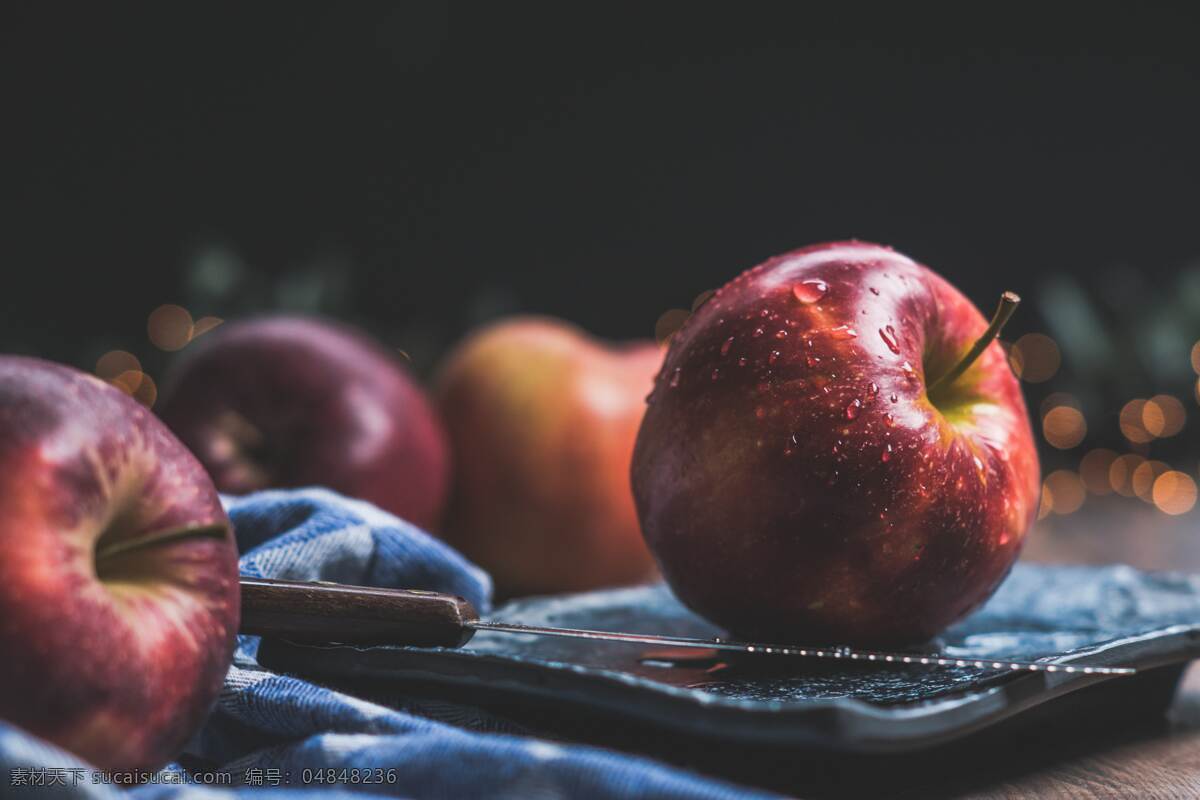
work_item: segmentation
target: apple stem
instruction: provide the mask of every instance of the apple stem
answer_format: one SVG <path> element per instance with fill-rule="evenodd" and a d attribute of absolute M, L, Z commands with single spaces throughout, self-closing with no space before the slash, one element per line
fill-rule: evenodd
<path fill-rule="evenodd" d="M 215 522 L 196 525 L 191 525 L 154 532 L 140 536 L 122 540 L 97 550 L 95 558 L 97 563 L 117 555 L 140 549 L 186 538 L 201 537 L 224 538 L 229 530 L 227 523 Z"/>
<path fill-rule="evenodd" d="M 927 390 L 930 395 L 951 384 L 965 372 L 978 358 L 998 335 L 1003 327 L 1015 311 L 1020 301 L 1020 297 L 1012 291 L 1005 291 L 1001 296 L 998 306 L 988 327 L 962 359 L 949 371 L 936 380 Z"/>

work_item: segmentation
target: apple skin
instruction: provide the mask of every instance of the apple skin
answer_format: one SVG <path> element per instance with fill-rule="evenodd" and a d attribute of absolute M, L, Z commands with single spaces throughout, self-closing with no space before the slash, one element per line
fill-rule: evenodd
<path fill-rule="evenodd" d="M 1 717 L 108 770 L 155 769 L 174 757 L 205 718 L 230 664 L 239 618 L 237 551 L 227 519 L 211 481 L 191 453 L 145 408 L 99 379 L 70 368 L 30 358 L 2 356 L 0 364 L 0 549 L 0 713 Z M 195 526 L 216 527 L 203 534 L 167 540 L 97 560 L 97 551 L 139 537 Z"/>
<path fill-rule="evenodd" d="M 766 641 L 891 646 L 925 641 L 984 602 L 1006 576 L 1036 515 L 1041 481 L 1034 440 L 1023 397 L 997 341 L 932 404 L 925 386 L 952 368 L 984 331 L 988 322 L 970 302 L 937 273 L 886 247 L 853 241 L 815 245 L 773 258 L 725 284 L 674 336 L 638 437 L 631 478 L 645 537 L 673 591 L 685 605 L 737 635 Z"/>
<path fill-rule="evenodd" d="M 551 318 L 519 317 L 501 321 L 472 334 L 450 355 L 436 382 L 436 397 L 452 443 L 456 472 L 443 538 L 491 573 L 502 596 L 565 592 L 641 582 L 654 575 L 653 561 L 642 539 L 628 479 L 634 440 L 663 351 L 651 341 L 609 347 L 591 339 L 572 325 Z"/>
<path fill-rule="evenodd" d="M 317 485 L 369 502 L 428 530 L 438 527 L 450 481 L 449 453 L 442 427 L 428 399 L 394 355 L 355 329 L 311 317 L 268 316 L 222 325 L 189 348 L 167 377 L 157 413 L 198 457 L 223 493 L 244 494 L 267 488 L 292 488 Z"/>

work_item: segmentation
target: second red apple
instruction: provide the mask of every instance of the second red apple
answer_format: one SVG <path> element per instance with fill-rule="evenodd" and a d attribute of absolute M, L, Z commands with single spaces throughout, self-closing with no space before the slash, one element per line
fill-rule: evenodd
<path fill-rule="evenodd" d="M 567 323 L 547 318 L 517 318 L 493 325 L 469 337 L 450 357 L 438 380 L 437 397 L 451 442 L 457 470 L 443 537 L 492 573 L 501 595 L 563 592 L 639 582 L 653 574 L 653 562 L 642 539 L 628 479 L 634 442 L 663 352 L 651 341 L 604 346 Z"/>

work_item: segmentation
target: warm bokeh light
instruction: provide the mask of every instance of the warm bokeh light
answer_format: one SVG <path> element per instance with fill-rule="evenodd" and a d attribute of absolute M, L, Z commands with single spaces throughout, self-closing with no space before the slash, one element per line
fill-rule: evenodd
<path fill-rule="evenodd" d="M 1081 460 L 1080 467 L 1080 476 L 1086 488 L 1092 493 L 1098 495 L 1108 495 L 1114 491 L 1110 476 L 1112 466 L 1118 457 L 1116 452 L 1106 449 L 1100 448 L 1089 451 Z"/>
<path fill-rule="evenodd" d="M 1166 463 L 1155 460 L 1147 460 L 1138 465 L 1132 475 L 1131 484 L 1134 495 L 1146 502 L 1153 502 L 1152 492 L 1154 484 L 1158 477 L 1171 470 Z"/>
<path fill-rule="evenodd" d="M 1042 418 L 1053 409 L 1059 406 L 1068 406 L 1082 411 L 1082 407 L 1079 401 L 1074 395 L 1064 392 L 1053 392 L 1043 399 L 1039 407 Z"/>
<path fill-rule="evenodd" d="M 140 372 L 142 368 L 139 360 L 131 353 L 121 350 L 115 350 L 104 353 L 97 361 L 94 371 L 98 377 L 110 381 L 126 372 Z"/>
<path fill-rule="evenodd" d="M 684 309 L 670 309 L 662 314 L 655 323 L 655 338 L 660 345 L 666 343 L 683 325 L 692 313 Z"/>
<path fill-rule="evenodd" d="M 212 330 L 222 324 L 224 320 L 218 317 L 212 316 L 204 316 L 194 322 L 191 338 L 192 340 Z"/>
<path fill-rule="evenodd" d="M 1191 363 L 1194 371 L 1198 374 L 1200 374 L 1200 341 L 1197 341 L 1193 346 L 1191 352 Z"/>
<path fill-rule="evenodd" d="M 1087 428 L 1086 422 L 1081 412 L 1077 409 L 1070 406 L 1062 405 L 1051 409 L 1043 418 L 1043 434 L 1048 443 L 1059 449 L 1068 449 L 1078 446 L 1086 436 Z"/>
<path fill-rule="evenodd" d="M 1053 498 L 1044 481 L 1041 493 L 1041 497 L 1037 517 L 1038 521 L 1044 519 L 1053 511 Z"/>
<path fill-rule="evenodd" d="M 1145 429 L 1143 421 L 1143 411 L 1147 401 L 1140 399 L 1134 399 L 1125 404 L 1119 415 L 1119 424 L 1122 435 L 1131 442 L 1137 444 L 1144 444 L 1149 442 L 1155 437 Z"/>
<path fill-rule="evenodd" d="M 157 399 L 157 388 L 155 383 L 149 375 L 139 370 L 128 370 L 113 378 L 108 382 L 133 397 L 147 407 L 152 407 Z"/>
<path fill-rule="evenodd" d="M 1135 493 L 1132 484 L 1133 476 L 1136 470 L 1146 459 L 1136 454 L 1125 454 L 1117 458 L 1112 462 L 1109 473 L 1109 479 L 1112 489 L 1119 494 L 1126 497 L 1133 497 Z"/>
<path fill-rule="evenodd" d="M 194 328 L 192 317 L 187 310 L 177 305 L 165 304 L 152 311 L 148 319 L 147 330 L 150 340 L 155 347 L 167 351 L 175 351 L 184 347 L 192 339 Z"/>
<path fill-rule="evenodd" d="M 1181 431 L 1187 416 L 1182 403 L 1178 398 L 1170 395 L 1159 394 L 1147 401 L 1142 410 L 1142 424 L 1145 430 L 1153 436 L 1163 438 L 1173 436 Z"/>
<path fill-rule="evenodd" d="M 1152 501 L 1159 510 L 1172 515 L 1178 515 L 1186 513 L 1194 507 L 1197 497 L 1197 486 L 1195 481 L 1185 473 L 1173 470 L 1165 472 L 1156 478 L 1153 485 L 1152 494 Z"/>
<path fill-rule="evenodd" d="M 1012 346 L 1009 352 L 1009 362 L 1015 374 L 1021 379 L 1030 383 L 1038 383 L 1050 380 L 1058 370 L 1061 363 L 1061 356 L 1057 343 L 1047 335 L 1038 333 L 1030 333 L 1019 338 Z"/>
<path fill-rule="evenodd" d="M 1056 514 L 1065 515 L 1073 513 L 1081 507 L 1085 499 L 1086 492 L 1083 484 L 1078 475 L 1072 471 L 1063 469 L 1057 470 L 1046 477 L 1043 486 L 1043 504 L 1049 498 L 1051 511 Z"/>

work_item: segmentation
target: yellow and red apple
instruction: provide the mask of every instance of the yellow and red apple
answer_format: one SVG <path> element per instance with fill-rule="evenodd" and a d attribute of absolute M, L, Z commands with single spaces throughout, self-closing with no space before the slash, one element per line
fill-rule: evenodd
<path fill-rule="evenodd" d="M 663 352 L 649 341 L 612 346 L 593 340 L 577 328 L 555 319 L 526 317 L 506 320 L 474 333 L 450 355 L 438 379 L 435 394 L 452 447 L 456 475 L 442 537 L 492 573 L 501 594 L 514 595 L 568 591 L 639 582 L 653 574 L 653 562 L 642 539 L 628 478 L 635 438 Z"/>

